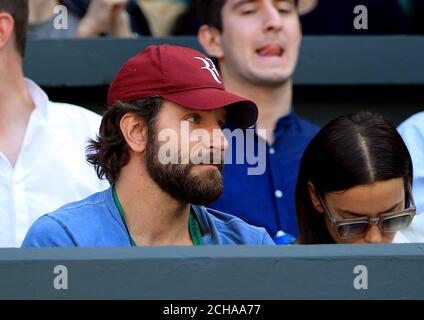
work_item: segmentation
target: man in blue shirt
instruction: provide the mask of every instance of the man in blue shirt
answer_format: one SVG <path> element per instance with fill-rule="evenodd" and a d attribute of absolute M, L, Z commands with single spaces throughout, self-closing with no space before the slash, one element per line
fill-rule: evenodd
<path fill-rule="evenodd" d="M 247 160 L 241 165 L 230 164 L 225 166 L 224 175 L 224 192 L 222 197 L 211 206 L 216 209 L 230 211 L 249 223 L 265 227 L 277 243 L 291 243 L 297 235 L 297 229 L 294 196 L 300 160 L 307 145 L 318 129 L 315 125 L 297 115 L 292 109 L 292 77 L 297 61 L 302 36 L 296 0 L 263 0 L 251 1 L 229 0 L 206 0 L 201 2 L 200 10 L 202 23 L 198 35 L 199 41 L 207 53 L 218 60 L 226 90 L 235 94 L 247 97 L 256 103 L 259 113 L 254 135 L 246 143 L 252 144 L 258 153 L 258 168 L 266 168 L 250 174 L 246 171 L 250 166 Z M 234 151 L 236 142 L 228 149 Z M 246 146 L 246 157 L 251 157 Z"/>
<path fill-rule="evenodd" d="M 89 145 L 87 160 L 96 167 L 99 177 L 106 177 L 113 186 L 107 190 L 93 195 L 81 201 L 69 204 L 37 220 L 30 229 L 23 243 L 23 247 L 82 246 L 198 245 L 207 244 L 274 244 L 264 228 L 254 227 L 231 215 L 201 206 L 217 199 L 222 191 L 223 154 L 228 145 L 222 130 L 225 120 L 237 127 L 244 128 L 253 125 L 257 118 L 257 107 L 253 102 L 226 92 L 213 63 L 198 51 L 182 47 L 165 45 L 161 46 L 151 46 L 126 62 L 109 88 L 108 99 L 109 107 L 103 118 L 98 139 Z"/>

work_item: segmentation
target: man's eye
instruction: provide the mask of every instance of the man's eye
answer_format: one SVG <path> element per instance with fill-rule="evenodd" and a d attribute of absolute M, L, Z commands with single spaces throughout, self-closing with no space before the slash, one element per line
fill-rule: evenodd
<path fill-rule="evenodd" d="M 288 13 L 291 11 L 285 8 L 280 8 L 277 10 L 281 13 Z"/>
<path fill-rule="evenodd" d="M 289 13 L 293 11 L 295 7 L 295 4 L 291 2 L 287 1 L 288 2 L 283 2 L 279 4 L 276 5 L 277 10 L 280 12 L 285 13 Z"/>
<path fill-rule="evenodd" d="M 250 4 L 243 6 L 240 8 L 240 13 L 243 15 L 247 15 L 255 13 L 257 8 L 254 6 Z"/>
<path fill-rule="evenodd" d="M 288 13 L 292 12 L 293 8 L 293 6 L 291 5 L 284 5 L 286 6 L 281 6 L 277 8 L 280 13 Z"/>
<path fill-rule="evenodd" d="M 194 124 L 199 124 L 200 122 L 200 117 L 196 115 L 192 115 L 194 116 L 191 116 L 185 120 L 187 121 Z"/>
<path fill-rule="evenodd" d="M 243 15 L 248 15 L 256 13 L 254 12 L 256 11 L 252 9 L 248 9 L 246 10 L 242 10 L 241 13 Z"/>

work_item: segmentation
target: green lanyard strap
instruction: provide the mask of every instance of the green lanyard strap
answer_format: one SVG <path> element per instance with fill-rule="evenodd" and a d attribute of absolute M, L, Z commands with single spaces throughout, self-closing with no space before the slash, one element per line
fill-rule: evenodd
<path fill-rule="evenodd" d="M 204 245 L 204 244 L 201 231 L 200 226 L 197 219 L 195 215 L 192 211 L 190 211 L 189 218 L 189 233 L 194 245 L 198 246 L 199 245 Z M 112 192 L 114 201 L 117 207 L 122 220 L 126 229 L 128 235 L 130 239 L 130 242 L 132 247 L 136 247 L 137 245 L 131 236 L 126 221 L 123 209 L 116 192 L 115 186 L 113 184 L 112 188 Z"/>
<path fill-rule="evenodd" d="M 195 246 L 199 246 L 204 245 L 200 227 L 196 216 L 191 209 L 189 216 L 189 229 L 191 238 Z"/>
<path fill-rule="evenodd" d="M 136 247 L 137 245 L 131 236 L 131 235 L 128 228 L 124 214 L 124 213 L 123 209 L 116 192 L 115 186 L 113 184 L 112 189 L 112 190 L 114 201 L 117 207 L 122 220 L 126 229 L 128 235 L 130 239 L 130 242 L 132 247 Z"/>

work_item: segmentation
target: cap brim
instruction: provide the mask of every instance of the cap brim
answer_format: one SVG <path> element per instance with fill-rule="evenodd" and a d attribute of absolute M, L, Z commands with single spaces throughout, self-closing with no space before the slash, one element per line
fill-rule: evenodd
<path fill-rule="evenodd" d="M 258 110 L 256 104 L 252 101 L 216 88 L 196 88 L 198 89 L 171 93 L 161 94 L 163 98 L 170 101 L 190 109 L 201 110 L 211 110 L 226 107 L 227 111 L 227 122 L 231 123 L 234 126 L 241 128 L 247 128 L 252 126 L 256 123 L 258 115 Z"/>

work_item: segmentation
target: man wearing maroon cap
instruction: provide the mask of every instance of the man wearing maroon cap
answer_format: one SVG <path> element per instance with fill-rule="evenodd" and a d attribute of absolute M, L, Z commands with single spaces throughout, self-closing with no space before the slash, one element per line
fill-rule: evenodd
<path fill-rule="evenodd" d="M 187 48 L 165 45 L 161 46 L 151 46 L 126 62 L 109 88 L 108 101 L 109 107 L 103 118 L 98 139 L 90 143 L 88 161 L 95 166 L 99 177 L 106 177 L 113 186 L 107 190 L 93 195 L 82 201 L 71 203 L 37 220 L 30 229 L 23 243 L 23 247 L 82 246 L 196 245 L 209 244 L 274 244 L 264 228 L 254 227 L 231 215 L 203 207 L 218 198 L 222 192 L 223 153 L 228 144 L 221 129 L 226 121 L 239 128 L 247 128 L 255 123 L 257 116 L 257 106 L 250 101 L 225 91 L 219 75 L 213 63 L 201 53 Z"/>

